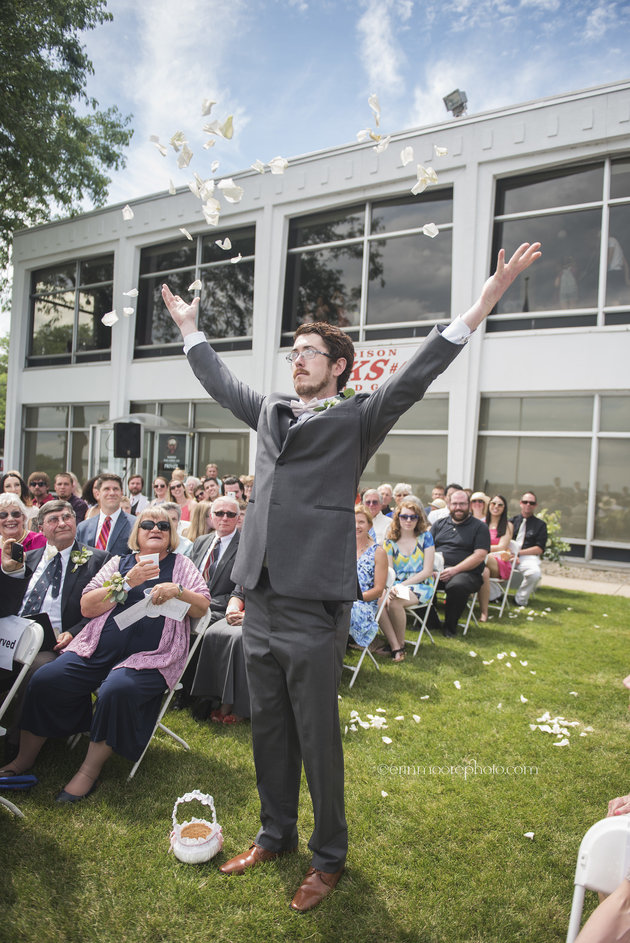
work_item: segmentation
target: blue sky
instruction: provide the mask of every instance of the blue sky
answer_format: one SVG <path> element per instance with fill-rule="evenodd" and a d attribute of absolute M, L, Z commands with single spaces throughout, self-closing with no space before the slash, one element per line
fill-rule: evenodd
<path fill-rule="evenodd" d="M 133 117 L 134 134 L 126 169 L 115 174 L 110 191 L 110 202 L 126 201 L 167 188 L 169 176 L 182 187 L 195 171 L 207 177 L 213 160 L 219 160 L 218 178 L 248 167 L 256 159 L 266 162 L 279 154 L 286 158 L 356 140 L 357 131 L 373 124 L 367 98 L 373 92 L 379 96 L 384 134 L 448 119 L 441 97 L 458 87 L 468 92 L 469 114 L 630 77 L 630 0 L 364 0 L 125 0 L 108 0 L 115 21 L 84 35 L 96 71 L 87 89 L 104 107 L 114 104 Z M 164 143 L 176 130 L 184 130 L 195 156 L 188 170 L 177 169 L 173 150 L 163 159 L 147 138 L 156 133 Z M 202 122 L 234 114 L 234 138 L 202 151 Z M 216 99 L 210 118 L 200 118 L 201 99 Z"/>

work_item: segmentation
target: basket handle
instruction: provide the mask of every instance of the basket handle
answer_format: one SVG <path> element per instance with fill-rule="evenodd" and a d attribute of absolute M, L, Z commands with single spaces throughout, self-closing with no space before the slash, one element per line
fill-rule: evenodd
<path fill-rule="evenodd" d="M 191 792 L 187 793 L 183 796 L 178 798 L 173 808 L 172 819 L 173 827 L 177 826 L 177 812 L 178 806 L 182 803 L 197 800 L 211 809 L 212 813 L 212 825 L 216 824 L 216 814 L 213 797 L 211 795 L 205 794 L 196 789 Z"/>

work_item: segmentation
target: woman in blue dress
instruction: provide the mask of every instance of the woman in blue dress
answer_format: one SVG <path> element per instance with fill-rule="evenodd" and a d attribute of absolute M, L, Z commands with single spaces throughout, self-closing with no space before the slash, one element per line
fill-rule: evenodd
<path fill-rule="evenodd" d="M 138 552 L 110 558 L 84 590 L 81 602 L 82 614 L 90 620 L 55 661 L 37 670 L 29 683 L 23 711 L 19 754 L 0 774 L 7 776 L 20 775 L 31 767 L 47 737 L 62 737 L 89 730 L 91 738 L 86 757 L 78 772 L 58 795 L 57 802 L 75 802 L 92 793 L 103 765 L 113 751 L 135 762 L 150 739 L 165 689 L 174 687 L 183 670 L 188 652 L 189 617 L 200 617 L 209 609 L 209 593 L 204 579 L 189 558 L 174 553 L 178 540 L 177 530 L 163 509 L 155 507 L 140 512 L 129 538 L 129 545 Z M 156 608 L 121 629 L 115 620 L 148 596 Z M 159 606 L 175 598 L 190 605 L 184 617 L 160 615 Z M 97 687 L 100 691 L 93 711 L 91 694 Z"/>
<path fill-rule="evenodd" d="M 368 535 L 373 521 L 371 514 L 363 504 L 355 505 L 355 526 L 357 546 L 357 575 L 363 598 L 354 602 L 351 615 L 350 633 L 358 645 L 364 647 L 372 641 L 378 630 L 376 619 L 378 600 L 386 586 L 388 567 L 386 552 Z"/>
<path fill-rule="evenodd" d="M 434 589 L 433 569 L 434 561 L 434 544 L 427 519 L 421 506 L 412 499 L 405 498 L 395 512 L 389 532 L 389 538 L 384 543 L 384 548 L 387 553 L 389 565 L 395 571 L 395 582 L 388 592 L 386 603 L 381 613 L 379 624 L 389 643 L 393 658 L 397 663 L 404 660 L 406 608 L 419 603 L 424 604 L 430 600 Z"/>

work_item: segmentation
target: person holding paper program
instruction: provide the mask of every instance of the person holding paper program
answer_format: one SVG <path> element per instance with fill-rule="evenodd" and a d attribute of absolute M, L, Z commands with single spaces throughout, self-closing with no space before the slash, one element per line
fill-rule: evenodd
<path fill-rule="evenodd" d="M 152 733 L 166 685 L 172 689 L 183 670 L 188 651 L 189 617 L 199 618 L 208 610 L 210 596 L 201 574 L 188 558 L 174 553 L 178 543 L 177 530 L 165 512 L 156 506 L 140 512 L 128 541 L 135 552 L 109 560 L 84 589 L 81 602 L 83 615 L 91 619 L 54 662 L 42 667 L 31 679 L 24 704 L 19 754 L 0 774 L 0 776 L 20 775 L 30 769 L 47 737 L 64 737 L 90 729 L 90 742 L 84 763 L 55 800 L 64 803 L 79 801 L 94 791 L 102 767 L 113 751 L 134 762 L 140 757 Z M 91 693 L 98 687 L 100 691 L 92 714 Z"/>
<path fill-rule="evenodd" d="M 404 498 L 395 511 L 384 546 L 389 562 L 395 573 L 395 582 L 389 591 L 386 604 L 381 614 L 379 624 L 388 641 L 395 663 L 404 660 L 406 608 L 413 605 L 428 603 L 433 593 L 434 544 L 427 519 L 421 506 L 412 498 Z"/>

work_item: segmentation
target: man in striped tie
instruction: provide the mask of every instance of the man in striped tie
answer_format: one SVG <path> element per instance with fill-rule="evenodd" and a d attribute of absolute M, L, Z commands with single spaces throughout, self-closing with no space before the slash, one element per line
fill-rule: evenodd
<path fill-rule="evenodd" d="M 108 552 L 113 555 L 122 555 L 129 552 L 127 542 L 136 519 L 122 510 L 120 506 L 123 495 L 122 481 L 119 476 L 111 473 L 102 473 L 94 486 L 94 493 L 100 508 L 100 514 L 82 522 L 77 529 L 77 539 L 89 545 Z"/>

